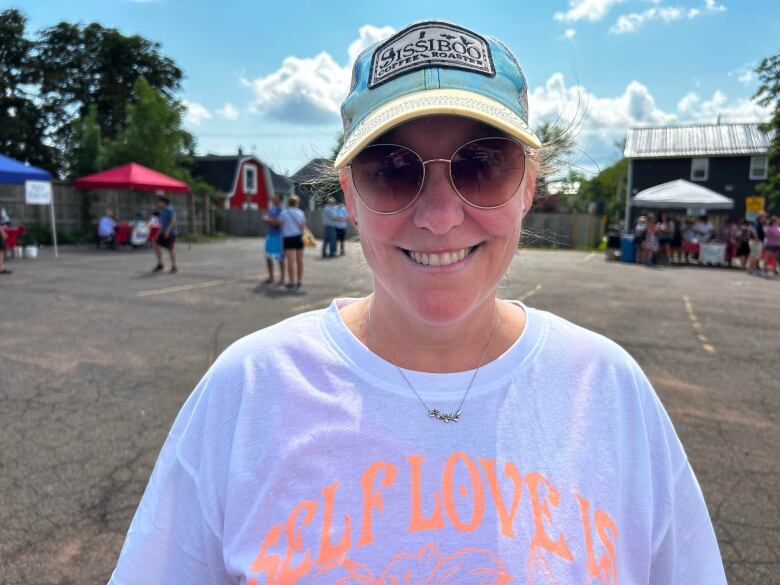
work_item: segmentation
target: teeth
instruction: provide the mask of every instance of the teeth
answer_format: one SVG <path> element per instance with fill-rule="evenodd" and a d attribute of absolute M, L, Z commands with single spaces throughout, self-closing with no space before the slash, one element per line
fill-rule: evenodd
<path fill-rule="evenodd" d="M 473 248 L 465 248 L 458 251 L 449 252 L 445 252 L 441 254 L 426 254 L 410 251 L 409 256 L 416 262 L 424 265 L 439 266 L 444 266 L 463 260 L 470 253 Z"/>

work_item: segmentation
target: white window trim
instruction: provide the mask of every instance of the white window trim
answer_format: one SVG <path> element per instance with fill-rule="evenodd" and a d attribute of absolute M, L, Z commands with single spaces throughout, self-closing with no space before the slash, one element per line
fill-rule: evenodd
<path fill-rule="evenodd" d="M 257 194 L 258 190 L 258 175 L 257 168 L 253 165 L 245 163 L 243 169 L 243 187 L 244 193 L 248 195 L 252 195 Z M 254 189 L 250 191 L 247 185 L 247 177 L 250 170 L 254 173 Z"/>
<path fill-rule="evenodd" d="M 692 158 L 691 161 L 691 171 L 690 175 L 691 177 L 691 181 L 703 182 L 708 180 L 709 172 L 709 158 Z M 694 175 L 695 161 L 704 161 L 704 177 L 695 177 Z"/>
<path fill-rule="evenodd" d="M 768 156 L 754 156 L 750 160 L 749 180 L 766 180 L 768 176 Z M 755 176 L 756 164 L 755 164 L 757 160 L 763 160 L 763 173 L 759 176 Z"/>

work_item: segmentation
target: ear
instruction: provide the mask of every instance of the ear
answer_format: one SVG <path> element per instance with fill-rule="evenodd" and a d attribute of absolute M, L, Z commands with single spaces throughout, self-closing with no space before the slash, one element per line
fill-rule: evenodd
<path fill-rule="evenodd" d="M 354 194 L 348 168 L 343 168 L 339 170 L 339 182 L 344 194 L 344 201 L 348 211 L 350 222 L 357 228 L 358 223 L 357 218 L 357 209 L 356 198 Z"/>

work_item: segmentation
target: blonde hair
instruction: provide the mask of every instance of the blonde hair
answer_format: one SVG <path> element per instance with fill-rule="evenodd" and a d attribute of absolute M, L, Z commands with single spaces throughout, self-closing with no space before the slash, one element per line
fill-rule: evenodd
<path fill-rule="evenodd" d="M 288 206 L 293 207 L 298 207 L 300 201 L 298 196 L 294 195 L 291 195 L 288 199 L 287 204 L 288 202 Z"/>

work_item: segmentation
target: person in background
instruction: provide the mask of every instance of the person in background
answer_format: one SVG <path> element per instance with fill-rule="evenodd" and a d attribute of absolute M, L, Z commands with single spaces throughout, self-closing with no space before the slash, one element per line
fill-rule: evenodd
<path fill-rule="evenodd" d="M 7 212 L 5 207 L 0 207 L 0 226 L 6 226 L 10 225 L 10 218 Z"/>
<path fill-rule="evenodd" d="M 750 224 L 746 219 L 742 219 L 739 224 L 736 237 L 736 248 L 735 255 L 739 258 L 740 268 L 745 269 L 750 255 L 750 247 L 749 243 L 750 239 Z"/>
<path fill-rule="evenodd" d="M 672 242 L 674 235 L 674 224 L 669 213 L 664 211 L 661 215 L 661 221 L 658 225 L 657 233 L 659 249 L 662 261 L 666 264 L 671 264 L 672 258 Z"/>
<path fill-rule="evenodd" d="M 764 257 L 763 266 L 763 271 L 765 275 L 769 276 L 769 266 L 771 261 L 773 268 L 774 275 L 780 274 L 780 268 L 777 263 L 780 259 L 780 219 L 776 216 L 772 216 L 769 220 L 767 225 L 764 230 L 765 236 L 763 244 Z"/>
<path fill-rule="evenodd" d="M 651 265 L 655 264 L 656 255 L 659 250 L 658 231 L 658 227 L 654 213 L 651 212 L 646 215 L 646 224 L 644 238 L 640 247 L 641 252 L 639 262 L 646 265 Z"/>
<path fill-rule="evenodd" d="M 739 229 L 738 225 L 733 219 L 729 219 L 722 228 L 719 234 L 719 239 L 726 244 L 726 257 L 729 268 L 732 266 L 732 259 L 736 257 L 737 243 L 737 237 Z"/>
<path fill-rule="evenodd" d="M 671 220 L 673 228 L 672 237 L 670 245 L 672 261 L 678 264 L 682 264 L 682 228 L 680 219 L 674 216 Z"/>
<path fill-rule="evenodd" d="M 284 264 L 284 252 L 282 242 L 281 221 L 280 216 L 282 212 L 282 200 L 280 194 L 274 194 L 271 201 L 271 205 L 267 212 L 263 217 L 263 221 L 267 226 L 265 244 L 265 255 L 268 273 L 268 277 L 264 282 L 271 285 L 274 281 L 274 261 L 279 264 L 280 277 L 278 283 L 279 285 L 283 285 L 285 281 Z"/>
<path fill-rule="evenodd" d="M 336 212 L 336 201 L 334 197 L 329 197 L 325 205 L 322 210 L 322 224 L 324 228 L 324 237 L 322 245 L 322 257 L 325 258 L 335 257 L 337 240 L 336 231 L 336 224 L 338 220 Z"/>
<path fill-rule="evenodd" d="M 299 208 L 299 199 L 295 194 L 288 198 L 287 206 L 280 215 L 283 246 L 287 268 L 287 290 L 299 289 L 302 285 L 304 246 L 302 237 L 306 222 L 305 214 Z"/>
<path fill-rule="evenodd" d="M 0 223 L 0 274 L 11 274 L 12 271 L 4 267 L 6 244 L 8 237 L 6 230 L 7 223 Z M 5 211 L 3 208 L 3 212 Z"/>
<path fill-rule="evenodd" d="M 158 205 L 160 212 L 160 231 L 155 242 L 154 247 L 157 263 L 152 272 L 158 272 L 164 269 L 162 258 L 162 248 L 167 249 L 170 257 L 171 264 L 170 273 L 175 273 L 178 271 L 176 261 L 176 255 L 174 249 L 175 240 L 177 235 L 176 218 L 176 213 L 169 199 L 164 196 L 158 196 Z"/>
<path fill-rule="evenodd" d="M 213 363 L 181 410 L 166 441 L 129 531 L 110 585 L 165 584 L 521 584 L 726 585 L 716 539 L 699 484 L 666 410 L 637 362 L 616 343 L 553 314 L 498 295 L 500 284 L 516 257 L 524 219 L 532 206 L 542 143 L 528 124 L 527 81 L 515 57 L 502 42 L 445 21 L 416 22 L 362 52 L 354 64 L 351 89 L 341 108 L 346 136 L 334 162 L 371 276 L 373 293 L 361 298 L 335 298 L 328 307 L 299 314 L 237 341 Z M 470 53 L 423 51 L 404 57 L 417 47 L 457 47 Z"/>
<path fill-rule="evenodd" d="M 634 242 L 636 261 L 637 263 L 641 263 L 644 256 L 644 253 L 642 248 L 646 234 L 647 228 L 647 218 L 644 214 L 638 217 L 634 230 L 634 235 L 635 237 Z"/>
<path fill-rule="evenodd" d="M 97 230 L 97 240 L 96 247 L 99 248 L 101 244 L 105 244 L 111 248 L 114 249 L 116 228 L 117 223 L 112 209 L 106 209 L 104 214 L 99 218 Z"/>
<path fill-rule="evenodd" d="M 705 242 L 709 242 L 713 238 L 714 227 L 706 215 L 702 215 L 693 227 L 694 231 L 700 244 Z"/>
<path fill-rule="evenodd" d="M 756 276 L 760 275 L 760 266 L 763 254 L 763 245 L 765 237 L 765 233 L 764 226 L 767 220 L 767 212 L 761 211 L 756 219 L 750 224 L 749 239 L 750 255 L 746 269 L 748 274 Z"/>
<path fill-rule="evenodd" d="M 683 238 L 682 247 L 683 257 L 686 264 L 689 263 L 690 257 L 698 257 L 699 246 L 699 242 L 694 228 L 694 224 L 692 220 L 686 219 L 684 223 L 684 227 L 682 233 Z"/>
<path fill-rule="evenodd" d="M 159 209 L 153 211 L 149 219 L 149 225 L 160 225 L 160 213 Z"/>
<path fill-rule="evenodd" d="M 338 255 L 345 256 L 345 243 L 346 231 L 348 224 L 348 210 L 342 201 L 336 204 L 336 220 L 335 224 L 336 228 L 336 238 L 340 250 Z"/>

